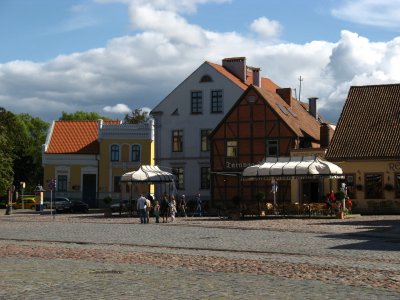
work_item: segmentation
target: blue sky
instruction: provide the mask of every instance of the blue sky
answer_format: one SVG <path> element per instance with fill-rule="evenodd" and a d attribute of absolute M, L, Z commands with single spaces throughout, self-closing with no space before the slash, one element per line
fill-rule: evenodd
<path fill-rule="evenodd" d="M 79 110 L 93 111 L 115 118 L 120 118 L 131 109 L 143 107 L 151 109 L 205 60 L 220 63 L 224 57 L 246 56 L 249 65 L 261 67 L 262 75 L 270 78 L 282 87 L 298 88 L 298 77 L 303 76 L 302 97 L 319 96 L 320 113 L 336 123 L 350 85 L 400 83 L 400 73 L 395 66 L 400 64 L 400 0 L 205 0 L 0 0 L 0 106 L 15 113 L 29 113 L 49 121 L 60 117 L 62 111 L 73 112 Z"/>

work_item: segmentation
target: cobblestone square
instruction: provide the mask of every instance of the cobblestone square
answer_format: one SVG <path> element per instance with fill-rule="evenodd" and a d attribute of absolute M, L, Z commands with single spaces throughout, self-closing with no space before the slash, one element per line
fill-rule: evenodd
<path fill-rule="evenodd" d="M 400 216 L 358 216 L 343 220 L 327 218 L 305 218 L 301 219 L 281 218 L 250 219 L 235 221 L 216 218 L 177 218 L 175 222 L 155 224 L 139 224 L 139 219 L 116 216 L 105 218 L 101 213 L 52 215 L 20 210 L 8 216 L 0 209 L 0 247 L 1 255 L 0 299 L 336 299 L 400 299 Z"/>

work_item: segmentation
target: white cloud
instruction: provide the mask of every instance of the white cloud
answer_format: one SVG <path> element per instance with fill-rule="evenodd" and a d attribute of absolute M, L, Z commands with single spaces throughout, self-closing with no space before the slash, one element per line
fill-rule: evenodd
<path fill-rule="evenodd" d="M 233 0 L 95 0 L 96 2 L 101 3 L 113 3 L 113 2 L 129 4 L 131 7 L 148 5 L 156 9 L 165 10 L 174 12 L 187 13 L 195 13 L 197 10 L 197 6 L 202 4 L 211 3 L 221 3 L 230 2 Z"/>
<path fill-rule="evenodd" d="M 162 10 L 158 10 L 149 5 L 140 6 L 132 5 L 130 8 L 131 21 L 134 28 L 149 31 L 161 33 L 173 42 L 181 44 L 181 43 L 202 46 L 205 42 L 205 33 L 199 26 L 188 24 L 184 18 L 172 11 Z"/>
<path fill-rule="evenodd" d="M 151 1 L 159 7 L 145 5 L 130 9 L 132 20 L 138 30 L 135 34 L 110 40 L 105 47 L 67 55 L 61 55 L 47 62 L 37 63 L 26 61 L 16 61 L 0 64 L 0 106 L 15 113 L 27 112 L 48 121 L 59 118 L 62 111 L 73 112 L 80 110 L 97 112 L 101 114 L 107 113 L 114 118 L 116 113 L 129 113 L 130 109 L 141 108 L 152 108 L 206 60 L 220 63 L 223 57 L 246 56 L 249 65 L 261 67 L 262 75 L 270 78 L 282 87 L 293 87 L 299 92 L 299 76 L 303 77 L 301 99 L 304 100 L 312 96 L 319 97 L 320 112 L 329 120 L 336 122 L 350 86 L 355 85 L 400 82 L 400 37 L 387 42 L 375 43 L 353 32 L 343 31 L 339 40 L 335 43 L 316 41 L 304 44 L 283 43 L 257 39 L 250 34 L 240 34 L 236 32 L 213 32 L 189 23 L 177 11 L 163 9 L 160 1 Z M 170 25 L 164 25 L 158 18 L 167 18 Z M 189 1 L 187 3 L 198 4 L 202 1 Z M 121 104 L 121 99 L 125 99 L 125 104 Z"/>
<path fill-rule="evenodd" d="M 373 26 L 393 28 L 400 29 L 400 21 L 399 17 L 400 13 L 400 0 L 346 0 L 339 6 L 331 11 L 332 15 L 336 17 L 350 22 Z"/>
<path fill-rule="evenodd" d="M 250 26 L 251 30 L 252 30 L 257 33 L 262 37 L 266 39 L 278 37 L 281 32 L 282 28 L 281 24 L 278 22 L 274 20 L 269 20 L 268 18 L 264 17 L 260 17 L 252 22 Z"/>
<path fill-rule="evenodd" d="M 103 109 L 103 111 L 110 113 L 119 114 L 128 114 L 132 111 L 126 104 L 122 104 L 120 103 L 113 106 L 105 106 Z"/>

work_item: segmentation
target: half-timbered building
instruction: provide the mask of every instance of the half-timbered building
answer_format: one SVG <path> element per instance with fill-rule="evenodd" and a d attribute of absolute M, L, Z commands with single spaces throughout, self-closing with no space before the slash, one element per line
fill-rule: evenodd
<path fill-rule="evenodd" d="M 254 200 L 257 194 L 261 192 L 268 197 L 265 201 L 272 201 L 271 181 L 259 181 L 247 182 L 241 181 L 241 174 L 244 168 L 259 163 L 268 157 L 289 156 L 298 151 L 302 156 L 306 152 L 313 155 L 324 155 L 326 148 L 321 150 L 321 132 L 323 136 L 323 147 L 327 146 L 333 129 L 319 118 L 316 107 L 316 98 L 311 98 L 307 104 L 294 99 L 290 88 L 277 88 L 273 90 L 251 85 L 241 96 L 210 135 L 211 151 L 212 190 L 213 207 L 225 208 L 236 205 L 235 200 L 239 199 L 242 206 L 248 207 L 258 205 Z M 279 182 L 277 193 L 277 202 L 281 203 L 293 201 L 306 202 L 319 200 L 322 191 L 321 184 L 318 180 L 303 181 L 295 194 L 291 188 L 291 180 Z"/>

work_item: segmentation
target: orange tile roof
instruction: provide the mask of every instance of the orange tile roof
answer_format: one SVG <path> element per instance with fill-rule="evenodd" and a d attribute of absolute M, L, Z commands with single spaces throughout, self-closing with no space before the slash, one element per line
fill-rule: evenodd
<path fill-rule="evenodd" d="M 237 85 L 244 90 L 248 87 L 248 85 L 244 83 L 237 77 L 231 73 L 226 69 L 222 66 L 214 63 L 208 62 L 207 63 L 214 68 L 223 75 Z"/>
<path fill-rule="evenodd" d="M 351 87 L 330 145 L 326 155 L 327 159 L 333 160 L 338 159 L 382 159 L 389 158 L 400 159 L 400 84 L 387 84 L 385 85 L 351 86 Z"/>
<path fill-rule="evenodd" d="M 238 77 L 237 77 L 222 66 L 214 63 L 208 62 L 207 63 L 227 78 L 244 90 L 245 90 L 252 84 L 253 80 L 253 74 L 251 71 L 247 70 L 246 82 L 241 81 Z M 277 88 L 279 88 L 280 87 L 271 80 L 269 78 L 261 77 L 261 88 L 265 89 L 272 92 L 275 92 Z"/>
<path fill-rule="evenodd" d="M 97 140 L 98 136 L 98 121 L 55 121 L 49 144 L 46 153 L 51 154 L 99 154 L 99 145 Z M 103 121 L 104 124 L 117 124 L 121 121 Z"/>
<path fill-rule="evenodd" d="M 274 91 L 267 90 L 266 88 L 259 88 L 254 86 L 254 87 L 264 99 L 264 100 L 268 102 L 270 106 L 291 129 L 299 136 L 303 136 L 308 135 L 314 139 L 318 141 L 320 140 L 320 122 L 307 111 L 304 107 L 301 102 L 292 98 L 291 107 Z"/>

